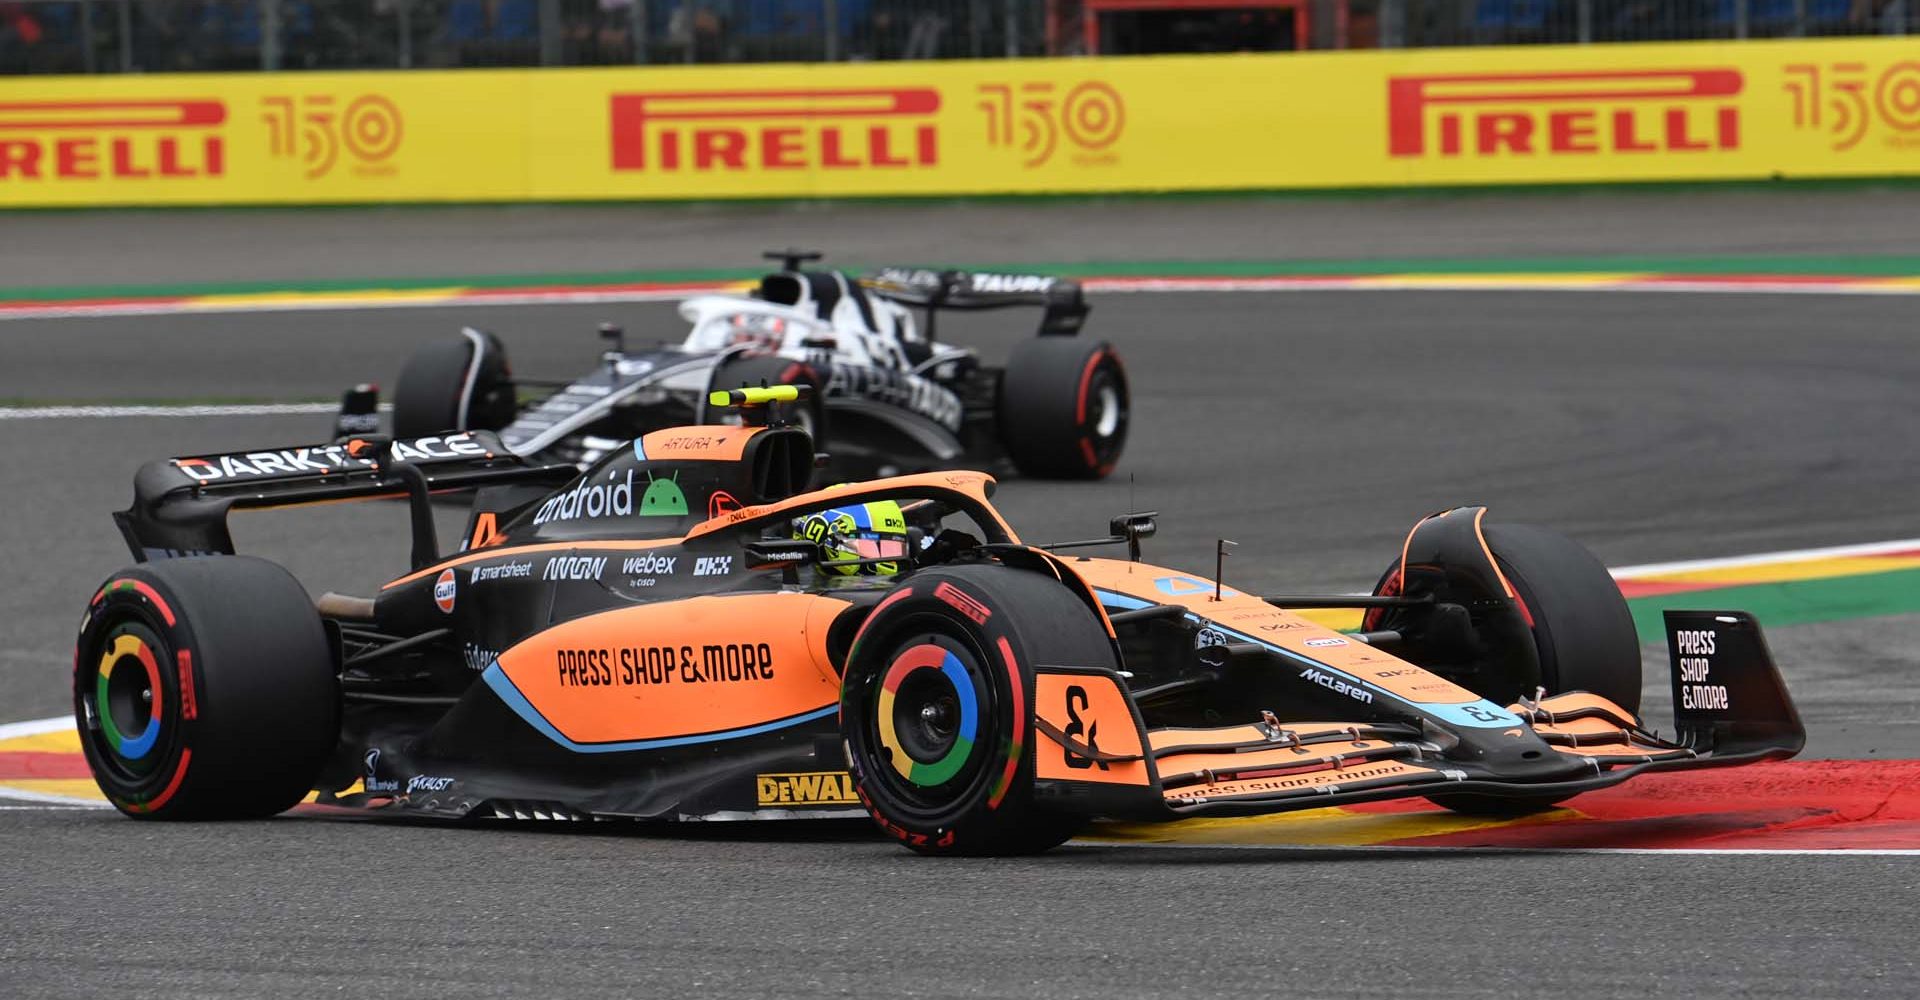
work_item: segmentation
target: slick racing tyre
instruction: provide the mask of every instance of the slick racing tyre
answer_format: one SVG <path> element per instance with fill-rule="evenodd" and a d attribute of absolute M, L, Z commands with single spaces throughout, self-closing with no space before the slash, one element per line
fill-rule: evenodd
<path fill-rule="evenodd" d="M 1580 690 L 1604 696 L 1630 712 L 1639 712 L 1642 678 L 1638 636 L 1624 598 L 1604 565 L 1580 544 L 1555 532 L 1535 526 L 1486 524 L 1485 541 L 1500 571 L 1513 589 L 1540 667 L 1537 676 L 1498 675 L 1478 680 L 1461 676 L 1455 680 L 1504 706 L 1543 687 L 1548 695 Z M 1375 593 L 1389 593 L 1400 569 L 1397 559 L 1383 575 Z M 1369 613 L 1365 628 L 1394 627 L 1380 612 Z M 1496 601 L 1502 594 L 1467 594 L 1475 601 Z"/>
<path fill-rule="evenodd" d="M 1098 479 L 1110 474 L 1124 447 L 1129 424 L 1130 398 L 1125 371 L 1111 345 L 1068 336 L 1041 336 L 1018 344 L 1008 361 L 998 390 L 997 417 L 1000 441 L 1021 474 L 1038 478 Z"/>
<path fill-rule="evenodd" d="M 1549 694 L 1580 690 L 1597 694 L 1637 715 L 1641 704 L 1642 674 L 1639 642 L 1631 614 L 1617 584 L 1601 561 L 1579 543 L 1547 529 L 1524 525 L 1492 525 L 1486 529 L 1488 545 L 1531 620 L 1533 636 L 1541 665 L 1541 684 Z"/>
<path fill-rule="evenodd" d="M 1639 643 L 1631 615 L 1617 585 L 1600 560 L 1574 540 L 1535 525 L 1488 525 L 1484 529 L 1486 543 L 1499 569 L 1513 589 L 1539 664 L 1538 678 L 1503 677 L 1467 687 L 1504 706 L 1543 687 L 1548 695 L 1582 690 L 1604 697 L 1636 715 L 1640 707 L 1642 678 Z M 1457 812 L 1474 815 L 1516 816 L 1552 808 L 1554 801 L 1461 794 L 1429 796 L 1430 801 Z M 1398 560 L 1382 578 L 1382 587 L 1398 576 Z M 1500 595 L 1487 594 L 1477 598 L 1492 601 Z"/>
<path fill-rule="evenodd" d="M 824 395 L 825 383 L 815 368 L 805 363 L 771 355 L 738 355 L 728 359 L 715 368 L 709 384 L 710 391 L 788 384 L 806 385 L 813 388 L 809 398 L 790 410 L 790 417 L 814 439 L 817 450 L 824 450 L 827 425 Z M 726 411 L 709 412 L 704 422 L 717 422 Z"/>
<path fill-rule="evenodd" d="M 77 639 L 73 687 L 76 721 L 86 759 L 100 789 L 119 811 L 136 818 L 180 820 L 266 817 L 298 804 L 312 786 L 338 737 L 339 697 L 329 640 L 303 586 L 278 565 L 251 557 L 216 556 L 163 560 L 115 573 L 91 599 Z"/>
<path fill-rule="evenodd" d="M 513 421 L 517 404 L 505 348 L 494 335 L 468 328 L 455 335 L 434 340 L 415 351 L 402 368 L 395 387 L 393 419 L 394 436 L 408 438 L 442 434 L 449 431 L 499 430 Z"/>
<path fill-rule="evenodd" d="M 1049 811 L 1034 801 L 1034 663 L 1041 662 L 1114 667 L 1111 643 L 1089 609 L 1055 579 L 1033 572 L 984 563 L 939 568 L 914 575 L 878 606 L 856 636 L 843 679 L 841 718 L 852 773 L 863 803 L 884 832 L 918 853 L 933 855 L 1015 855 L 1042 852 L 1068 839 L 1081 823 L 1078 817 Z"/>

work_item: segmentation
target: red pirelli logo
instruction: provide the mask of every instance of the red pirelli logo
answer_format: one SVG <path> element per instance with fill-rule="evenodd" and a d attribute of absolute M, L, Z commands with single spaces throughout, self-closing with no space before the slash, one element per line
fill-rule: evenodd
<path fill-rule="evenodd" d="M 1393 157 L 1574 155 L 1608 153 L 1708 152 L 1740 148 L 1740 114 L 1735 99 L 1743 89 L 1742 73 L 1732 69 L 1663 70 L 1391 77 L 1388 86 L 1389 151 Z"/>
<path fill-rule="evenodd" d="M 223 101 L 193 98 L 188 100 L 70 101 L 0 103 L 0 181 L 95 181 L 104 179 L 199 178 L 222 176 L 224 169 L 223 126 L 228 115 Z"/>
<path fill-rule="evenodd" d="M 721 171 L 837 169 L 908 169 L 938 164 L 938 131 L 933 117 L 940 107 L 940 94 L 933 88 L 728 91 L 616 94 L 611 97 L 612 163 L 614 171 Z"/>

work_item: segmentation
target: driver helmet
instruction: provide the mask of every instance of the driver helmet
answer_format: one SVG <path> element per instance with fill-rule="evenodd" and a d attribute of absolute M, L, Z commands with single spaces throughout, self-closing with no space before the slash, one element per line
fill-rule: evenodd
<path fill-rule="evenodd" d="M 774 353 L 780 349 L 786 333 L 786 320 L 781 317 L 742 312 L 731 315 L 725 343 L 729 347 L 745 347 L 749 352 Z"/>
<path fill-rule="evenodd" d="M 793 538 L 818 543 L 823 554 L 819 568 L 822 573 L 843 576 L 868 575 L 895 576 L 906 568 L 909 551 L 909 541 L 904 515 L 898 503 L 893 501 L 873 501 L 822 510 L 793 519 Z M 885 559 L 881 562 L 857 563 L 849 560 Z"/>

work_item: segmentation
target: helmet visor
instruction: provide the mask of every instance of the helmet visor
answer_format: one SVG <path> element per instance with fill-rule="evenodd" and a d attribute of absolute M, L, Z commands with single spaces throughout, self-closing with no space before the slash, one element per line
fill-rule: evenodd
<path fill-rule="evenodd" d="M 864 559 L 904 559 L 909 551 L 906 539 L 894 537 L 878 538 L 856 537 L 843 539 L 839 543 L 850 557 Z"/>

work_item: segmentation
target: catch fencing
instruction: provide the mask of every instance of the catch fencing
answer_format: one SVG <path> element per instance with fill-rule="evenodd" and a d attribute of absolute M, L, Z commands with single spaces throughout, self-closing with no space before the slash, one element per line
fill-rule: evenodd
<path fill-rule="evenodd" d="M 1059 0 L 14 0 L 0 4 L 0 74 L 156 73 L 261 70 L 388 69 L 1030 58 L 1086 55 L 1238 53 L 1322 49 L 1590 43 L 1890 34 L 1920 31 L 1919 0 Z"/>

